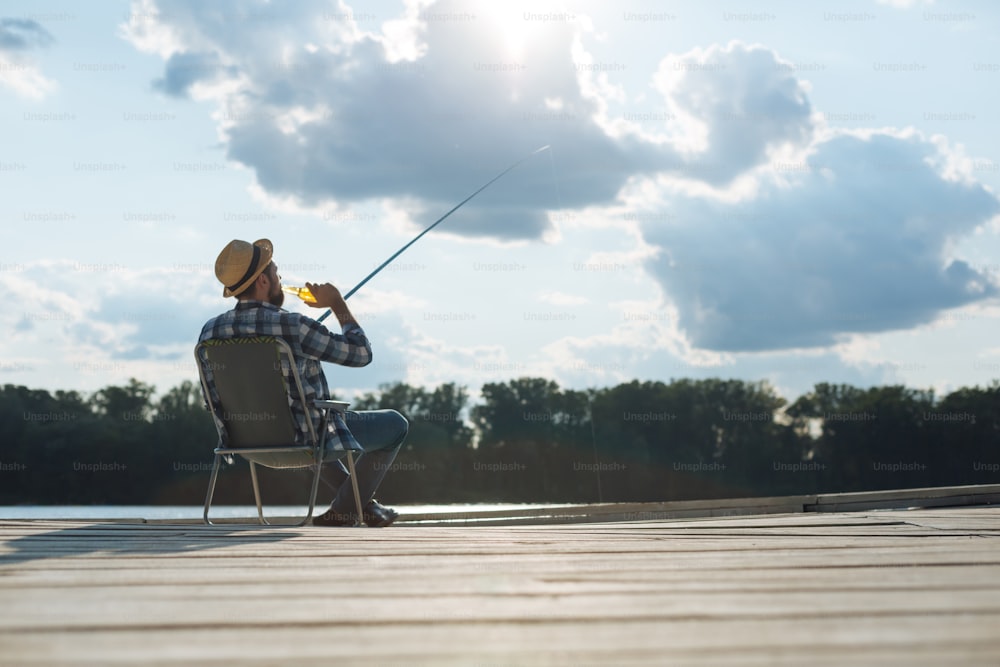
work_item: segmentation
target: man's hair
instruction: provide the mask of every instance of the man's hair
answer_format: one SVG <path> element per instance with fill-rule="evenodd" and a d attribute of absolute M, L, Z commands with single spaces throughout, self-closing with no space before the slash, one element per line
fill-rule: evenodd
<path fill-rule="evenodd" d="M 256 278 L 247 285 L 245 289 L 238 293 L 233 294 L 237 300 L 245 298 L 249 298 L 250 294 L 257 282 L 260 276 L 271 270 L 274 265 L 273 259 Z"/>
<path fill-rule="evenodd" d="M 249 297 L 249 293 L 250 293 L 253 287 L 256 282 L 256 279 L 249 284 L 245 289 L 240 292 L 232 295 L 238 300 L 240 300 Z"/>

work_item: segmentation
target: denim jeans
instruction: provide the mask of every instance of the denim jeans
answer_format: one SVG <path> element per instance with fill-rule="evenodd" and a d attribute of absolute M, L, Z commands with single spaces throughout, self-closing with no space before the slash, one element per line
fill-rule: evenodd
<path fill-rule="evenodd" d="M 355 469 L 362 506 L 367 504 L 372 498 L 392 464 L 408 432 L 408 421 L 396 410 L 373 410 L 369 411 L 347 411 L 344 416 L 346 424 L 364 451 L 355 461 Z M 338 490 L 330 508 L 337 512 L 354 512 L 355 505 L 352 486 L 343 482 L 348 480 L 349 474 L 342 459 L 325 463 L 321 475 L 327 485 Z"/>

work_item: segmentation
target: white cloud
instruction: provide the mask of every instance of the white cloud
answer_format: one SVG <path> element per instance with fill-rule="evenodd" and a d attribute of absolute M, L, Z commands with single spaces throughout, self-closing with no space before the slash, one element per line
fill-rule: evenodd
<path fill-rule="evenodd" d="M 57 88 L 56 82 L 44 76 L 35 62 L 28 56 L 28 52 L 48 47 L 55 41 L 50 33 L 36 21 L 28 19 L 8 18 L 0 18 L 0 86 L 10 89 L 17 95 L 31 99 L 42 99 Z"/>
<path fill-rule="evenodd" d="M 727 183 L 767 159 L 768 153 L 786 144 L 803 145 L 809 142 L 813 129 L 812 112 L 805 85 L 794 76 L 792 68 L 771 50 L 761 46 L 733 42 L 724 47 L 715 45 L 664 58 L 654 78 L 654 86 L 662 94 L 669 113 L 677 119 L 674 140 L 686 155 L 684 178 L 695 178 L 717 185 Z"/>
<path fill-rule="evenodd" d="M 199 271 L 160 269 L 138 269 L 119 264 L 89 263 L 64 259 L 27 262 L 17 270 L 0 273 L 0 289 L 10 295 L 9 306 L 0 317 L 0 329 L 6 337 L 5 361 L 31 368 L 36 374 L 60 378 L 59 384 L 89 391 L 126 381 L 132 376 L 154 384 L 161 390 L 198 377 L 191 352 L 203 323 L 223 309 L 215 277 Z"/>
<path fill-rule="evenodd" d="M 352 221 L 370 229 L 411 229 L 419 214 L 447 209 L 514 160 L 547 143 L 553 152 L 524 164 L 462 210 L 462 222 L 446 231 L 476 239 L 566 242 L 561 230 L 589 224 L 603 213 L 606 223 L 638 236 L 633 251 L 591 250 L 586 261 L 599 266 L 644 265 L 663 290 L 673 335 L 691 350 L 718 352 L 831 347 L 850 335 L 913 327 L 933 320 L 940 311 L 994 297 L 995 284 L 952 252 L 953 241 L 974 232 L 998 213 L 997 199 L 962 167 L 968 159 L 941 139 L 889 129 L 834 133 L 818 124 L 806 81 L 771 47 L 737 41 L 663 53 L 649 85 L 660 98 L 658 122 L 638 122 L 628 111 L 628 92 L 587 49 L 588 21 L 546 23 L 515 35 L 488 20 L 492 5 L 451 1 L 409 3 L 403 15 L 363 31 L 348 5 L 320 3 L 243 3 L 224 11 L 192 0 L 172 3 L 157 28 L 130 34 L 133 44 L 163 56 L 166 70 L 156 84 L 167 94 L 208 97 L 225 110 L 218 126 L 228 158 L 252 170 L 260 193 L 297 210 L 350 210 L 377 205 L 392 213 L 388 222 Z"/>
<path fill-rule="evenodd" d="M 503 167 L 541 145 L 553 144 L 555 158 L 542 156 L 514 172 L 463 210 L 463 224 L 455 233 L 500 239 L 539 238 L 552 230 L 547 211 L 610 202 L 631 177 L 669 171 L 723 185 L 754 166 L 768 150 L 799 140 L 810 130 L 810 111 L 802 86 L 790 72 L 777 67 L 770 50 L 735 43 L 665 58 L 655 81 L 671 113 L 660 134 L 646 135 L 630 123 L 601 119 L 608 101 L 621 101 L 621 93 L 579 42 L 583 22 L 555 22 L 532 28 L 513 52 L 504 33 L 487 20 L 497 12 L 486 3 L 442 2 L 410 6 L 405 16 L 382 25 L 395 26 L 393 36 L 344 29 L 351 19 L 318 21 L 322 5 L 303 3 L 291 11 L 251 2 L 229 15 L 198 3 L 172 3 L 160 27 L 125 32 L 139 48 L 158 51 L 165 60 L 165 74 L 155 84 L 167 94 L 214 96 L 228 121 L 221 127 L 229 158 L 253 169 L 260 187 L 277 198 L 294 198 L 306 206 L 344 205 L 382 199 L 419 200 L 425 209 L 446 210 L 463 193 L 488 180 Z M 690 124 L 680 118 L 706 118 L 704 144 L 695 150 L 686 144 Z M 408 34 L 405 58 L 389 46 Z M 439 18 L 471 15 L 464 23 Z M 293 30 L 299 41 L 283 39 Z"/>
<path fill-rule="evenodd" d="M 3 53 L 0 53 L 0 85 L 9 89 L 19 96 L 37 100 L 43 98 L 56 89 L 56 84 L 53 80 L 46 78 L 35 65 L 5 57 Z"/>
<path fill-rule="evenodd" d="M 755 350 L 833 345 L 848 332 L 875 332 L 912 327 L 932 321 L 940 311 L 996 296 L 997 288 L 989 277 L 947 253 L 951 240 L 971 233 L 1000 212 L 1000 204 L 987 188 L 971 181 L 948 178 L 935 166 L 949 162 L 940 145 L 912 131 L 830 135 L 818 141 L 806 161 L 788 165 L 790 187 L 763 180 L 758 197 L 734 205 L 676 193 L 669 210 L 678 222 L 672 225 L 646 225 L 647 240 L 664 248 L 666 259 L 650 262 L 649 267 L 679 309 L 681 328 L 695 346 L 720 350 Z"/>

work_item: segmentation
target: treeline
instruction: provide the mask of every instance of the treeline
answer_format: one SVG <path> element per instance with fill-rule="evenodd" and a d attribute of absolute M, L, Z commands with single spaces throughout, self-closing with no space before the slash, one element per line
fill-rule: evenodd
<path fill-rule="evenodd" d="M 451 383 L 430 389 L 396 383 L 352 401 L 354 409 L 396 408 L 411 424 L 409 438 L 378 495 L 386 503 L 659 501 L 702 498 L 759 496 L 1000 482 L 1000 384 L 958 390 L 940 399 L 931 392 L 896 386 L 866 388 L 822 383 L 790 404 L 765 383 L 715 379 L 628 383 L 584 391 L 564 389 L 547 379 L 524 378 L 482 386 L 482 400 L 472 405 L 468 389 Z M 155 388 L 133 379 L 127 386 L 110 386 L 87 396 L 71 391 L 51 392 L 6 384 L 0 392 L 0 504 L 200 504 L 203 500 L 217 436 L 196 384 L 187 381 L 154 400 Z M 266 503 L 302 504 L 307 473 L 265 472 L 261 481 Z M 216 503 L 253 503 L 245 462 L 222 473 Z"/>

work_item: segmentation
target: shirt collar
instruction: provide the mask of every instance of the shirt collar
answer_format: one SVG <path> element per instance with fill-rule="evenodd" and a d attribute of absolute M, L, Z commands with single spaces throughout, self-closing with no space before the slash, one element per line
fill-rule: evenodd
<path fill-rule="evenodd" d="M 253 300 L 239 300 L 235 306 L 235 310 L 247 310 L 257 308 L 263 308 L 278 311 L 282 310 L 282 309 L 269 302 Z"/>

